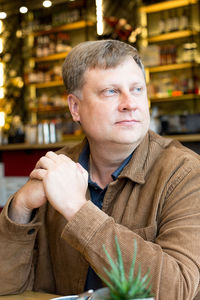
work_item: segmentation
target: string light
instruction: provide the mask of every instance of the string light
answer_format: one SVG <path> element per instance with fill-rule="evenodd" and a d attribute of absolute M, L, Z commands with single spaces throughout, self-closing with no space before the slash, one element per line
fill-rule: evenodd
<path fill-rule="evenodd" d="M 97 33 L 98 35 L 102 35 L 103 33 L 104 28 L 103 27 L 103 7 L 102 0 L 96 0 L 96 9 L 97 25 Z"/>
<path fill-rule="evenodd" d="M 21 6 L 19 9 L 20 13 L 25 14 L 28 12 L 28 8 L 25 6 Z"/>
<path fill-rule="evenodd" d="M 43 1 L 43 6 L 47 8 L 50 7 L 51 7 L 52 3 L 50 0 L 47 0 Z"/>
<path fill-rule="evenodd" d="M 4 126 L 5 124 L 5 113 L 2 111 L 0 111 L 0 128 Z"/>
<path fill-rule="evenodd" d="M 3 53 L 3 40 L 4 39 L 0 38 L 0 53 Z M 0 20 L 0 35 L 3 31 L 3 21 Z"/>
<path fill-rule="evenodd" d="M 7 13 L 3 11 L 1 11 L 0 14 L 0 19 L 5 19 L 7 17 Z"/>
<path fill-rule="evenodd" d="M 0 55 L 3 51 L 3 40 L 4 39 L 0 38 Z"/>
<path fill-rule="evenodd" d="M 4 83 L 4 68 L 3 63 L 0 63 L 0 87 L 2 87 Z"/>

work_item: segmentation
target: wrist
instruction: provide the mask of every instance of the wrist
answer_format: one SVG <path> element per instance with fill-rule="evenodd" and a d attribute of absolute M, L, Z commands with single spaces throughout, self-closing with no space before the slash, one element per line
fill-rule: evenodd
<path fill-rule="evenodd" d="M 24 207 L 23 201 L 20 201 L 20 200 L 17 194 L 16 194 L 12 200 L 8 209 L 8 215 L 11 220 L 17 223 L 22 224 L 26 224 L 30 222 L 32 213 L 32 209 L 28 209 L 25 205 Z"/>
<path fill-rule="evenodd" d="M 69 209 L 69 208 L 64 211 L 66 212 L 63 212 L 63 216 L 69 221 L 71 220 L 82 207 L 86 202 L 87 202 L 85 198 L 84 199 L 75 205 L 77 206 L 74 206 Z"/>

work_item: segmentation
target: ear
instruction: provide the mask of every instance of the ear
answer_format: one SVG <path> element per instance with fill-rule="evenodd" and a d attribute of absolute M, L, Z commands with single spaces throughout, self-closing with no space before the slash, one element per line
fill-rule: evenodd
<path fill-rule="evenodd" d="M 75 122 L 79 122 L 80 120 L 79 109 L 80 105 L 80 101 L 75 95 L 71 94 L 69 94 L 67 99 L 68 101 L 69 110 L 70 110 L 72 117 Z"/>

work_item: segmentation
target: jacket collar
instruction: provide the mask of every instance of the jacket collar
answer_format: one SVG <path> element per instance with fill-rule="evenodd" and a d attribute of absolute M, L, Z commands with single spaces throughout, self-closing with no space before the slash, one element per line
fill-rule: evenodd
<path fill-rule="evenodd" d="M 145 183 L 145 164 L 146 162 L 149 149 L 149 133 L 147 133 L 143 140 L 135 150 L 131 159 L 127 166 L 124 168 L 122 172 L 119 176 L 119 178 L 127 177 L 131 180 L 138 183 L 142 184 Z"/>
<path fill-rule="evenodd" d="M 145 163 L 147 158 L 149 147 L 149 134 L 148 132 L 140 144 L 135 150 L 129 162 L 124 168 L 118 178 L 121 178 L 126 177 L 135 182 L 137 182 L 143 184 L 145 181 Z M 87 138 L 83 138 L 85 139 L 78 145 L 67 151 L 68 152 L 68 156 L 74 160 L 74 161 L 78 161 L 80 153 L 81 153 L 87 142 Z"/>

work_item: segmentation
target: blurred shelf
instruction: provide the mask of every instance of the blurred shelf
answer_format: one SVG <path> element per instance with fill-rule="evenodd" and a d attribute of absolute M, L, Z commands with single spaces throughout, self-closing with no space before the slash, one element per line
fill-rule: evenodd
<path fill-rule="evenodd" d="M 198 32 L 194 30 L 181 30 L 183 31 L 178 31 L 166 33 L 154 36 L 148 38 L 148 42 L 151 43 L 156 42 L 160 42 L 170 40 L 182 38 L 198 35 L 199 32 Z"/>
<path fill-rule="evenodd" d="M 35 144 L 23 143 L 4 145 L 0 145 L 0 151 L 4 151 L 21 150 L 48 149 L 58 149 L 63 147 L 67 145 L 68 146 L 74 146 L 81 142 L 84 138 L 84 135 L 67 135 L 64 137 L 64 141 L 51 144 Z M 200 142 L 200 133 L 198 134 L 192 134 L 168 135 L 164 135 L 164 137 L 175 139 L 181 142 Z"/>
<path fill-rule="evenodd" d="M 146 68 L 150 73 L 161 72 L 174 70 L 187 69 L 199 66 L 199 64 L 197 63 L 189 62 L 185 62 L 187 63 L 173 64 L 163 65 L 152 67 Z"/>
<path fill-rule="evenodd" d="M 38 83 L 33 83 L 27 84 L 31 86 L 32 86 L 36 88 L 45 88 L 49 87 L 62 86 L 64 85 L 63 80 L 57 80 L 55 81 L 44 82 Z"/>
<path fill-rule="evenodd" d="M 36 57 L 32 59 L 36 62 L 51 61 L 56 60 L 63 59 L 68 55 L 69 51 L 65 52 L 59 53 L 48 55 L 49 56 Z"/>
<path fill-rule="evenodd" d="M 68 146 L 74 146 L 82 141 L 84 137 L 84 135 L 65 135 L 64 138 L 65 139 L 61 142 L 54 143 L 50 144 L 36 144 L 22 143 L 14 144 L 0 145 L 0 151 L 15 150 L 42 149 L 56 149 L 61 148 L 67 145 Z"/>
<path fill-rule="evenodd" d="M 165 10 L 177 8 L 185 6 L 192 4 L 194 4 L 198 3 L 198 0 L 174 0 L 170 1 L 166 1 L 150 5 L 144 6 L 143 5 L 140 9 L 141 12 L 150 13 L 159 12 Z"/>
<path fill-rule="evenodd" d="M 64 112 L 62 111 L 67 111 L 68 107 L 67 105 L 65 106 L 52 106 L 48 105 L 46 106 L 42 106 L 31 108 L 29 108 L 29 111 L 32 112 L 39 113 L 54 112 L 60 111 Z"/>
<path fill-rule="evenodd" d="M 200 99 L 200 95 L 192 94 L 187 94 L 179 96 L 162 97 L 154 97 L 150 98 L 150 101 L 153 103 L 164 102 L 177 101 L 192 100 L 196 100 Z"/>
<path fill-rule="evenodd" d="M 81 29 L 88 27 L 94 26 L 96 22 L 88 21 L 81 20 L 76 22 L 54 27 L 48 30 L 39 31 L 31 33 L 35 36 L 43 35 L 45 34 L 49 34 L 54 32 L 67 31 Z"/>
<path fill-rule="evenodd" d="M 182 134 L 178 135 L 168 135 L 166 136 L 165 134 L 165 137 L 175 139 L 181 142 L 199 142 L 200 140 L 200 133 L 198 134 L 186 134 L 180 135 Z"/>

